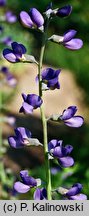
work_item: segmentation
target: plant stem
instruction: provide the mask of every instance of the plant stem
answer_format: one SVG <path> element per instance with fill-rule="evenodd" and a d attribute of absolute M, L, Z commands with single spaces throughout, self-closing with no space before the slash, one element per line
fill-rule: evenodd
<path fill-rule="evenodd" d="M 42 123 L 43 127 L 43 131 L 44 145 L 44 151 L 45 161 L 46 177 L 46 183 L 47 195 L 47 199 L 49 200 L 53 199 L 51 197 L 51 180 L 50 165 L 48 155 L 48 146 L 47 131 L 47 123 L 45 115 L 43 103 L 40 108 Z M 44 33 L 43 40 L 43 41 L 41 49 L 39 63 L 38 67 L 39 75 L 39 95 L 43 100 L 42 89 L 42 79 L 41 74 L 42 66 L 43 58 L 45 49 L 46 41 L 46 37 Z"/>

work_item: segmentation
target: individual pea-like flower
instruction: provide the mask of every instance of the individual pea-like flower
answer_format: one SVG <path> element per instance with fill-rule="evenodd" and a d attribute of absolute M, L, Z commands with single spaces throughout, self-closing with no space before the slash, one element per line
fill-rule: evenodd
<path fill-rule="evenodd" d="M 23 102 L 21 107 L 19 111 L 21 114 L 23 112 L 25 114 L 31 114 L 32 113 L 34 109 L 36 109 L 41 106 L 42 102 L 43 102 L 40 96 L 39 96 L 35 94 L 27 94 L 29 95 L 22 94 L 22 95 L 24 102 Z"/>
<path fill-rule="evenodd" d="M 6 4 L 6 0 L 0 0 L 0 6 L 5 6 Z"/>
<path fill-rule="evenodd" d="M 71 106 L 69 107 L 63 111 L 62 115 L 60 115 L 59 119 L 60 117 L 60 121 L 61 119 L 64 123 L 64 124 L 70 127 L 76 127 L 77 128 L 82 126 L 84 122 L 84 118 L 80 116 L 75 116 L 75 114 L 77 111 L 77 107 L 75 106 Z"/>
<path fill-rule="evenodd" d="M 48 144 L 48 148 L 49 154 L 53 157 L 57 158 L 58 162 L 61 166 L 65 168 L 68 167 L 72 166 L 74 165 L 74 161 L 72 157 L 68 156 L 71 152 L 72 152 L 73 148 L 71 145 L 67 145 L 64 147 L 62 146 L 62 142 L 64 141 L 60 140 L 59 141 L 54 139 L 55 140 L 51 140 Z"/>
<path fill-rule="evenodd" d="M 83 41 L 82 40 L 78 38 L 74 38 L 77 32 L 76 30 L 69 30 L 62 36 L 57 35 L 53 35 L 47 40 L 50 40 L 56 43 L 62 44 L 64 47 L 70 50 L 76 50 L 80 49 L 83 45 Z"/>
<path fill-rule="evenodd" d="M 5 15 L 6 19 L 7 22 L 11 23 L 15 23 L 17 20 L 16 14 L 15 16 L 12 12 L 13 11 L 7 11 Z"/>
<path fill-rule="evenodd" d="M 8 141 L 11 147 L 16 148 L 20 148 L 25 146 L 29 144 L 29 139 L 30 139 L 32 135 L 30 131 L 27 129 L 23 127 L 19 127 L 15 129 L 14 128 L 15 134 L 14 136 L 10 136 L 8 137 Z"/>
<path fill-rule="evenodd" d="M 20 170 L 20 175 L 22 182 L 19 181 L 15 182 L 14 187 L 15 190 L 19 193 L 27 193 L 30 189 L 41 185 L 41 180 L 40 179 L 36 179 L 28 175 L 28 171 L 26 170 L 22 170 L 21 172 Z"/>
<path fill-rule="evenodd" d="M 44 19 L 40 12 L 35 8 L 31 8 L 29 11 L 29 13 L 25 12 L 26 11 L 21 11 L 20 16 L 21 21 L 23 25 L 29 28 L 35 28 L 35 27 L 43 30 L 44 20 Z"/>
<path fill-rule="evenodd" d="M 8 141 L 11 147 L 16 148 L 21 148 L 27 146 L 37 146 L 41 145 L 42 147 L 42 145 L 39 141 L 39 140 L 35 138 L 31 138 L 32 136 L 31 132 L 27 129 L 23 127 L 19 127 L 14 129 L 15 133 L 15 134 L 14 136 L 10 136 L 8 137 Z"/>
<path fill-rule="evenodd" d="M 48 18 L 55 16 L 57 16 L 61 18 L 64 18 L 70 15 L 72 11 L 72 6 L 70 5 L 66 5 L 61 8 L 58 8 L 53 10 L 52 7 L 52 3 L 50 3 L 47 8 L 45 13 Z"/>
<path fill-rule="evenodd" d="M 4 66 L 0 68 L 0 72 L 5 76 L 5 79 L 7 83 L 10 87 L 15 87 L 17 83 L 17 82 L 16 78 L 12 75 L 7 67 Z"/>
<path fill-rule="evenodd" d="M 6 60 L 13 63 L 17 62 L 24 61 L 24 54 L 26 53 L 26 49 L 24 45 L 16 42 L 15 42 L 11 43 L 11 45 L 12 49 L 9 49 L 7 48 L 3 50 L 3 55 Z"/>
<path fill-rule="evenodd" d="M 59 17 L 66 17 L 70 15 L 72 11 L 72 6 L 71 5 L 67 5 L 63 7 L 58 9 L 56 15 Z"/>
<path fill-rule="evenodd" d="M 42 189 L 39 188 L 38 187 L 34 193 L 34 200 L 47 200 L 47 192 L 45 188 L 40 188 Z"/>
<path fill-rule="evenodd" d="M 51 68 L 47 68 L 43 70 L 41 76 L 42 74 L 42 84 L 43 82 L 46 86 L 46 88 L 53 90 L 57 88 L 58 90 L 60 88 L 60 84 L 58 80 L 58 77 L 61 71 L 59 68 L 59 70 L 55 70 Z"/>
<path fill-rule="evenodd" d="M 77 183 L 73 185 L 65 194 L 66 197 L 70 200 L 87 200 L 87 196 L 84 194 L 82 194 L 80 193 L 83 187 L 82 186 L 80 183 Z"/>

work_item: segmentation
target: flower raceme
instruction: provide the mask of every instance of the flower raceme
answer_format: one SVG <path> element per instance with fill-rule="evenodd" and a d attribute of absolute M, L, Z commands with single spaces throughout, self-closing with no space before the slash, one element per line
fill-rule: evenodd
<path fill-rule="evenodd" d="M 32 113 L 34 109 L 36 109 L 41 106 L 41 105 L 43 102 L 40 96 L 39 96 L 35 94 L 27 94 L 29 95 L 22 94 L 22 95 L 24 102 L 23 102 L 19 112 L 22 113 L 23 112 L 25 114 L 31 114 Z"/>
<path fill-rule="evenodd" d="M 62 146 L 62 142 L 64 141 L 60 140 L 59 141 L 54 139 L 55 140 L 51 140 L 48 144 L 48 146 L 49 154 L 53 157 L 57 158 L 58 161 L 61 166 L 65 168 L 68 167 L 72 166 L 74 165 L 74 161 L 72 157 L 68 156 L 71 152 L 72 152 L 73 148 L 71 145 L 67 145 L 64 147 Z"/>
<path fill-rule="evenodd" d="M 26 170 L 22 170 L 21 172 L 20 170 L 20 175 L 22 182 L 19 181 L 15 182 L 14 187 L 15 190 L 19 193 L 27 193 L 30 189 L 41 185 L 41 180 L 40 179 L 36 179 L 28 175 L 28 171 Z"/>
<path fill-rule="evenodd" d="M 69 107 L 63 111 L 62 115 L 59 117 L 61 121 L 62 120 L 64 123 L 64 124 L 70 127 L 77 127 L 75 128 L 80 127 L 83 125 L 84 121 L 83 117 L 79 116 L 75 116 L 75 114 L 77 111 L 77 107 L 75 106 L 71 106 Z"/>
<path fill-rule="evenodd" d="M 53 42 L 61 44 L 66 48 L 72 50 L 76 50 L 80 49 L 83 45 L 83 41 L 82 40 L 78 38 L 74 38 L 77 32 L 76 30 L 69 30 L 62 36 L 57 35 L 53 35 L 47 40 L 51 40 Z"/>
<path fill-rule="evenodd" d="M 39 29 L 42 29 L 43 31 L 44 19 L 40 12 L 35 8 L 31 8 L 29 12 L 30 13 L 24 12 L 26 11 L 21 11 L 20 16 L 21 21 L 23 25 L 29 28 L 35 28 L 35 27 Z"/>

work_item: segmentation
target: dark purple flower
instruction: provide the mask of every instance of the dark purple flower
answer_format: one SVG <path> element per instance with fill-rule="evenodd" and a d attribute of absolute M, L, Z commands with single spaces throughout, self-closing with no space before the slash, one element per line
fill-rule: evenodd
<path fill-rule="evenodd" d="M 0 0 L 0 6 L 5 6 L 6 2 L 6 0 Z"/>
<path fill-rule="evenodd" d="M 75 38 L 73 37 L 76 35 L 77 31 L 75 30 L 69 30 L 62 36 L 57 35 L 53 35 L 48 39 L 56 43 L 62 44 L 65 48 L 72 50 L 76 50 L 80 49 L 83 45 L 83 41 L 81 39 Z"/>
<path fill-rule="evenodd" d="M 14 130 L 15 132 L 15 136 L 10 136 L 8 137 L 8 141 L 11 147 L 15 148 L 19 148 L 24 147 L 24 146 L 29 144 L 29 140 L 31 137 L 31 132 L 27 129 L 23 127 L 19 127 Z"/>
<path fill-rule="evenodd" d="M 28 192 L 31 188 L 39 186 L 41 183 L 40 179 L 35 179 L 32 177 L 28 175 L 28 171 L 26 170 L 22 170 L 21 172 L 20 170 L 20 175 L 22 182 L 18 181 L 19 182 L 15 182 L 14 187 L 15 190 L 19 193 L 24 193 Z"/>
<path fill-rule="evenodd" d="M 62 115 L 59 117 L 63 122 L 64 120 L 64 124 L 65 124 L 70 127 L 77 127 L 75 128 L 80 127 L 83 125 L 84 121 L 83 117 L 79 116 L 75 116 L 75 114 L 77 111 L 77 107 L 75 106 L 71 106 L 69 107 L 63 111 Z"/>
<path fill-rule="evenodd" d="M 29 95 L 22 94 L 22 95 L 24 102 L 22 103 L 22 107 L 21 107 L 19 112 L 22 113 L 23 112 L 25 114 L 31 114 L 32 113 L 34 109 L 36 109 L 41 106 L 42 102 L 43 102 L 41 98 L 39 98 L 41 97 L 35 94 L 27 94 Z"/>
<path fill-rule="evenodd" d="M 40 188 L 42 189 L 39 188 L 38 187 L 34 193 L 34 200 L 47 200 L 47 192 L 45 188 Z"/>
<path fill-rule="evenodd" d="M 61 166 L 66 168 L 67 167 L 73 166 L 74 165 L 74 161 L 72 157 L 68 156 L 71 152 L 73 149 L 74 148 L 70 145 L 66 145 L 65 147 L 62 146 L 62 142 L 64 141 L 60 140 L 59 141 L 57 140 L 51 140 L 48 144 L 48 146 L 49 152 L 51 156 L 57 158 L 59 163 Z"/>
<path fill-rule="evenodd" d="M 44 19 L 40 12 L 35 8 L 31 8 L 29 12 L 30 13 L 28 13 L 24 11 L 23 10 L 20 14 L 20 18 L 22 22 L 23 25 L 29 28 L 32 28 L 37 27 L 38 28 L 42 28 L 44 23 Z"/>
<path fill-rule="evenodd" d="M 6 21 L 10 23 L 15 23 L 17 21 L 17 17 L 10 11 L 7 11 L 5 15 L 6 17 Z"/>
<path fill-rule="evenodd" d="M 59 68 L 59 70 L 55 70 L 51 68 L 47 68 L 43 70 L 42 73 L 42 83 L 43 81 L 44 85 L 45 83 L 47 88 L 52 90 L 57 88 L 58 90 L 60 87 L 60 83 L 59 85 L 58 77 L 61 71 Z"/>
<path fill-rule="evenodd" d="M 82 185 L 79 183 L 77 183 L 73 185 L 68 191 L 68 192 L 65 193 L 65 197 L 66 195 L 68 199 L 71 200 L 87 200 L 87 196 L 84 194 L 80 194 L 80 193 L 82 189 Z"/>
<path fill-rule="evenodd" d="M 14 63 L 17 62 L 24 61 L 24 54 L 26 53 L 26 49 L 24 45 L 22 44 L 16 43 L 18 42 L 13 42 L 12 44 L 11 42 L 12 50 L 7 48 L 3 50 L 3 54 L 4 58 L 10 62 Z"/>
<path fill-rule="evenodd" d="M 17 83 L 17 82 L 16 78 L 12 75 L 7 67 L 3 66 L 4 67 L 1 67 L 0 71 L 5 75 L 7 84 L 12 87 L 15 87 Z"/>
<path fill-rule="evenodd" d="M 65 17 L 70 15 L 72 11 L 72 6 L 71 5 L 67 5 L 63 7 L 58 9 L 56 15 L 60 17 Z"/>

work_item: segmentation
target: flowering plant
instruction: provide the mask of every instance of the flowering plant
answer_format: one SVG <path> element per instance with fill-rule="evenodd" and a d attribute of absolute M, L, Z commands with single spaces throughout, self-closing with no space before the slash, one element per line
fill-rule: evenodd
<path fill-rule="evenodd" d="M 24 62 L 31 63 L 35 63 L 38 68 L 38 73 L 36 76 L 36 80 L 38 85 L 39 91 L 39 95 L 33 94 L 35 93 L 26 95 L 25 93 L 22 94 L 23 100 L 22 106 L 19 111 L 25 114 L 32 114 L 35 109 L 40 108 L 41 117 L 43 128 L 43 145 L 38 140 L 31 137 L 31 133 L 28 129 L 21 127 L 15 129 L 15 136 L 10 136 L 8 139 L 10 146 L 16 148 L 20 148 L 26 146 L 31 145 L 35 146 L 42 145 L 43 149 L 44 149 L 45 165 L 46 178 L 45 187 L 43 187 L 41 180 L 35 179 L 28 175 L 28 171 L 24 170 L 20 171 L 21 182 L 15 182 L 14 187 L 15 190 L 20 193 L 25 193 L 29 191 L 33 187 L 36 189 L 33 196 L 35 200 L 39 199 L 40 200 L 46 199 L 51 200 L 53 195 L 52 194 L 53 191 L 51 185 L 51 179 L 50 160 L 56 159 L 61 168 L 66 168 L 74 165 L 74 159 L 70 155 L 73 149 L 71 145 L 62 146 L 62 140 L 57 140 L 53 139 L 48 144 L 47 125 L 47 121 L 50 120 L 59 122 L 63 121 L 66 126 L 77 128 L 82 126 L 84 121 L 83 117 L 74 115 L 77 111 L 77 106 L 71 105 L 60 115 L 55 116 L 55 115 L 51 116 L 47 119 L 45 115 L 44 108 L 44 100 L 43 95 L 44 91 L 51 90 L 60 89 L 59 76 L 61 69 L 55 70 L 52 68 L 45 68 L 43 71 L 43 62 L 44 52 L 46 47 L 46 43 L 51 41 L 63 46 L 71 51 L 72 50 L 76 50 L 80 49 L 83 45 L 82 40 L 78 38 L 74 38 L 77 32 L 73 29 L 68 30 L 63 36 L 59 35 L 53 35 L 48 38 L 48 33 L 47 35 L 49 25 L 51 21 L 55 16 L 59 18 L 63 18 L 69 16 L 72 11 L 72 5 L 67 5 L 61 8 L 53 9 L 52 4 L 50 4 L 47 8 L 43 15 L 35 8 L 30 8 L 29 12 L 21 11 L 20 16 L 21 23 L 28 28 L 35 29 L 41 32 L 42 38 L 42 42 L 39 60 L 39 63 L 35 60 L 34 56 L 26 55 L 26 49 L 23 44 L 16 42 L 11 43 L 11 49 L 6 48 L 3 52 L 4 58 L 10 62 L 15 63 Z M 59 186 L 60 187 L 54 191 L 61 194 L 69 199 L 74 200 L 82 200 L 87 199 L 86 195 L 80 193 L 83 186 L 79 183 L 75 183 L 70 189 L 66 189 Z"/>

